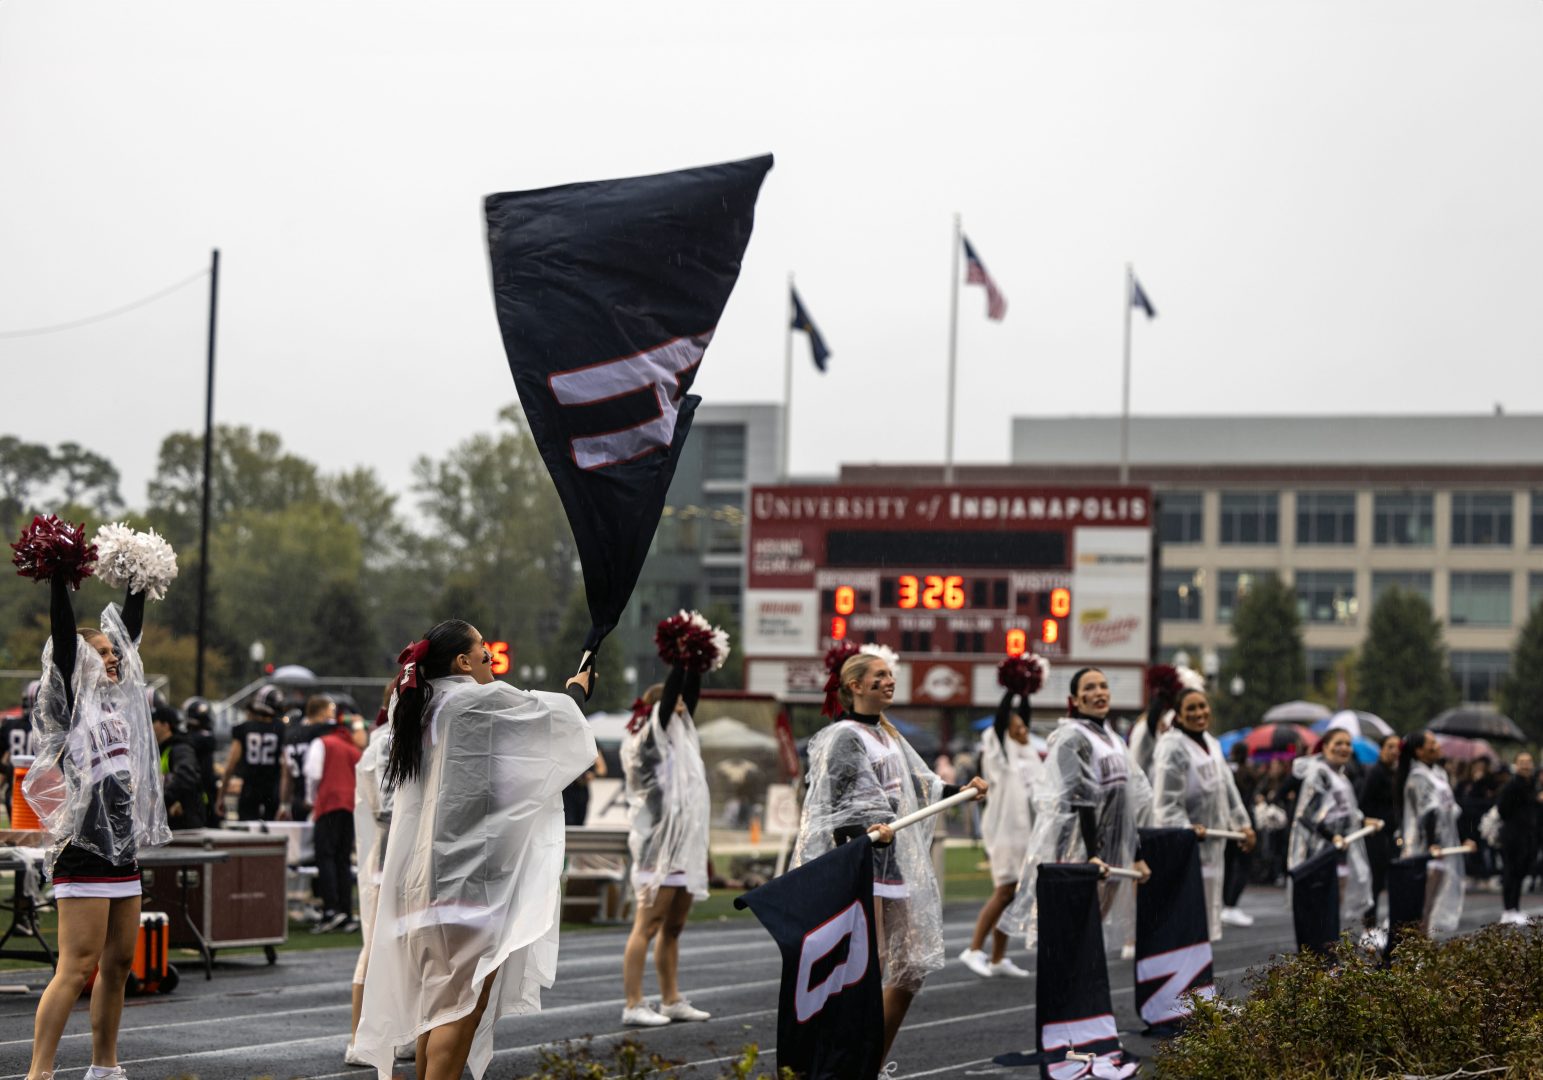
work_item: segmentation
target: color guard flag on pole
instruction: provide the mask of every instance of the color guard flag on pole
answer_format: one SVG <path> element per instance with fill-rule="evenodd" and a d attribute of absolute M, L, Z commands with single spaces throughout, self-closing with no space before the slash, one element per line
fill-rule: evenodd
<path fill-rule="evenodd" d="M 1138 280 L 1132 271 L 1131 278 L 1131 290 L 1130 303 L 1131 307 L 1142 309 L 1150 320 L 1156 317 L 1155 309 L 1142 288 Z"/>
<path fill-rule="evenodd" d="M 808 335 L 815 365 L 823 374 L 827 369 L 827 359 L 831 354 L 821 334 L 809 316 L 796 289 L 790 287 L 791 296 L 794 313 L 792 324 L 792 329 L 804 332 Z"/>
<path fill-rule="evenodd" d="M 735 908 L 751 910 L 775 939 L 783 958 L 778 1017 L 777 1066 L 807 1080 L 846 1080 L 876 1076 L 882 1063 L 883 1033 L 882 985 L 873 912 L 873 862 L 871 841 L 865 834 L 735 899 Z"/>
<path fill-rule="evenodd" d="M 1388 928 L 1383 957 L 1384 965 L 1390 964 L 1398 944 L 1412 932 L 1418 932 L 1423 919 L 1428 869 L 1430 857 L 1426 852 L 1394 860 L 1389 864 L 1387 881 L 1388 895 Z"/>
<path fill-rule="evenodd" d="M 1138 858 L 1148 863 L 1152 877 L 1137 890 L 1135 973 L 1135 994 L 1138 1013 L 1148 1025 L 1147 1034 L 1163 1034 L 1162 1028 L 1176 1024 L 1190 1013 L 1183 995 L 1214 996 L 1213 962 L 1198 837 L 1191 828 L 1140 829 Z"/>
<path fill-rule="evenodd" d="M 1000 321 L 1004 318 L 1007 307 L 1006 300 L 966 237 L 961 237 L 966 259 L 966 283 L 984 285 L 987 296 L 987 315 L 991 320 Z"/>
<path fill-rule="evenodd" d="M 1293 923 L 1299 950 L 1327 954 L 1339 939 L 1340 924 L 1338 868 L 1342 853 L 1332 846 L 1289 870 Z"/>
<path fill-rule="evenodd" d="M 617 623 L 633 589 L 660 518 L 666 495 L 699 398 L 688 392 L 733 287 L 751 234 L 757 193 L 773 159 L 769 156 L 656 175 L 489 195 L 484 202 L 493 294 L 508 361 L 534 439 L 555 482 L 579 551 L 592 625 L 584 647 L 591 653 Z"/>

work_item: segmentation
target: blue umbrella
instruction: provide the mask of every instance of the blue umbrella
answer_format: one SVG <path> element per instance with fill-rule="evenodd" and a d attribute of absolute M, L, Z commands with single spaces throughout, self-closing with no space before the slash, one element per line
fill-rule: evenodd
<path fill-rule="evenodd" d="M 1353 741 L 1353 752 L 1357 761 L 1363 764 L 1370 764 L 1378 760 L 1380 752 L 1378 744 L 1364 737 L 1356 736 Z"/>
<path fill-rule="evenodd" d="M 1224 757 L 1229 757 L 1233 746 L 1245 738 L 1254 729 L 1250 727 L 1244 727 L 1226 732 L 1218 737 L 1218 742 Z"/>

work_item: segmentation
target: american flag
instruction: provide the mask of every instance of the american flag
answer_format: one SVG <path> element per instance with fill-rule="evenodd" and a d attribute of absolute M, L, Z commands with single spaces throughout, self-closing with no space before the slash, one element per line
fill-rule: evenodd
<path fill-rule="evenodd" d="M 967 238 L 962 237 L 967 267 L 966 283 L 984 285 L 987 295 L 987 314 L 990 319 L 999 321 L 1004 318 L 1007 306 L 1006 300 L 989 274 Z"/>

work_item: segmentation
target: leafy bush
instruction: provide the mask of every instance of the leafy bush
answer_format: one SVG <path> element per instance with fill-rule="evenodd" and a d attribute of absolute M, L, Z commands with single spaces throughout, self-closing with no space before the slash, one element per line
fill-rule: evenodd
<path fill-rule="evenodd" d="M 647 1049 L 635 1040 L 628 1038 L 610 1047 L 609 1060 L 595 1058 L 589 1041 L 570 1042 L 540 1051 L 538 1070 L 518 1080 L 657 1080 L 676 1080 L 684 1075 L 679 1068 L 680 1063 L 668 1061 Z M 722 1063 L 722 1070 L 716 1074 L 719 1080 L 796 1080 L 791 1071 L 784 1069 L 772 1074 L 755 1071 L 760 1049 L 754 1044 L 746 1044 L 737 1055 Z M 704 1080 L 707 1074 L 694 1069 L 690 1076 Z"/>
<path fill-rule="evenodd" d="M 1307 954 L 1284 958 L 1249 975 L 1249 994 L 1241 1001 L 1197 1001 L 1184 1034 L 1160 1047 L 1154 1065 L 1159 1078 L 1287 1078 L 1293 1080 L 1484 1076 L 1491 1080 L 1543 1077 L 1543 921 L 1535 920 L 1527 928 L 1494 927 L 1439 943 L 1415 934 L 1400 945 L 1390 969 L 1344 940 L 1331 964 Z"/>

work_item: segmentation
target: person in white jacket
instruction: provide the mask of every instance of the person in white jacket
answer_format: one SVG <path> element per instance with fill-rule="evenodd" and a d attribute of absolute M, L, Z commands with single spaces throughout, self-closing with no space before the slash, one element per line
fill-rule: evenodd
<path fill-rule="evenodd" d="M 424 1080 L 458 1080 L 466 1066 L 480 1080 L 492 1057 L 492 1025 L 503 1015 L 539 1010 L 541 989 L 555 980 L 564 841 L 562 789 L 592 765 L 597 746 L 577 702 L 586 698 L 592 674 L 588 668 L 568 681 L 566 694 L 522 690 L 493 680 L 491 654 L 475 626 L 448 619 L 404 651 L 390 714 L 392 736 L 384 778 L 394 797 L 355 1054 L 377 1068 L 381 1080 L 390 1078 L 394 1047 L 415 1041 L 416 1076 Z"/>
<path fill-rule="evenodd" d="M 1154 791 L 1154 824 L 1160 827 L 1193 828 L 1200 839 L 1200 853 L 1210 937 L 1214 941 L 1221 938 L 1222 879 L 1225 839 L 1207 836 L 1211 829 L 1244 833 L 1243 850 L 1251 851 L 1256 836 L 1232 773 L 1215 738 L 1207 731 L 1212 717 L 1207 695 L 1200 689 L 1184 688 L 1174 700 L 1175 726 L 1157 738 L 1151 772 Z"/>
<path fill-rule="evenodd" d="M 1461 812 L 1441 763 L 1440 743 L 1426 730 L 1406 737 L 1400 755 L 1397 786 L 1402 798 L 1402 844 L 1405 855 L 1430 852 L 1421 927 L 1425 933 L 1449 933 L 1458 927 L 1464 903 L 1463 854 L 1435 855 L 1438 850 L 1462 845 L 1458 828 Z"/>

